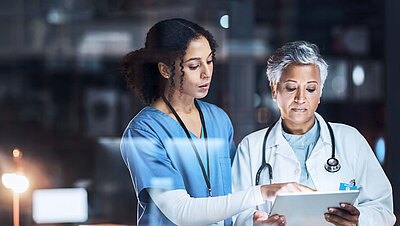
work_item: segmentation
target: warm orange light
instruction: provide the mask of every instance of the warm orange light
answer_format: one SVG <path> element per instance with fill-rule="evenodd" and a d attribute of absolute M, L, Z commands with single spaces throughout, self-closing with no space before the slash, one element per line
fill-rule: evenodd
<path fill-rule="evenodd" d="M 16 158 L 18 158 L 22 157 L 22 154 L 19 149 L 14 149 L 13 152 L 13 156 Z"/>
<path fill-rule="evenodd" d="M 6 173 L 2 175 L 2 181 L 5 187 L 11 189 L 16 193 L 22 193 L 26 191 L 28 189 L 29 185 L 29 180 L 25 176 L 12 173 Z"/>

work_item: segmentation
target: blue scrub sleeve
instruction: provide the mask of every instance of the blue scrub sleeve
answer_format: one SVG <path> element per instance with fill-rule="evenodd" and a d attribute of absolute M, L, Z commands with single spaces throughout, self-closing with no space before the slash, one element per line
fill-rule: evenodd
<path fill-rule="evenodd" d="M 163 145 L 155 134 L 144 130 L 128 128 L 125 132 L 121 142 L 121 150 L 123 158 L 130 172 L 131 176 L 139 201 L 147 203 L 149 202 L 149 196 L 145 188 L 158 188 L 174 190 L 175 189 L 185 189 L 184 182 L 181 175 L 173 165 L 167 155 Z"/>

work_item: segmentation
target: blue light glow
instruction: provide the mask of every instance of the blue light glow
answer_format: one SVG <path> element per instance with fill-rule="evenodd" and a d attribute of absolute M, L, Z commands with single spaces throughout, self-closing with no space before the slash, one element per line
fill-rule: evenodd
<path fill-rule="evenodd" d="M 383 138 L 381 136 L 377 141 L 375 146 L 376 154 L 377 158 L 381 165 L 383 165 L 385 158 L 385 142 Z"/>

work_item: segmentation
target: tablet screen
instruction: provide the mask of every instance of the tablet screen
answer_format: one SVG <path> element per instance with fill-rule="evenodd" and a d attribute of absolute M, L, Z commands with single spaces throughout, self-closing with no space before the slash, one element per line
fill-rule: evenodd
<path fill-rule="evenodd" d="M 349 191 L 327 192 L 299 193 L 279 194 L 276 198 L 271 210 L 271 215 L 275 214 L 284 215 L 287 222 L 287 226 L 314 225 L 333 225 L 325 221 L 324 213 L 327 213 L 329 207 L 339 207 L 341 203 L 346 203 L 353 204 L 358 196 L 359 192 L 358 190 L 353 190 Z"/>

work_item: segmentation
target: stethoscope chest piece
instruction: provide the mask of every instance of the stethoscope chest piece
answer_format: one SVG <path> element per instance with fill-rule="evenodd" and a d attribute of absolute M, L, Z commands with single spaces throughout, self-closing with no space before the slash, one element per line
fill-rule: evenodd
<path fill-rule="evenodd" d="M 328 172 L 333 173 L 334 173 L 340 170 L 341 166 L 339 163 L 339 161 L 335 158 L 333 157 L 328 159 L 326 165 L 325 163 L 325 168 Z"/>

